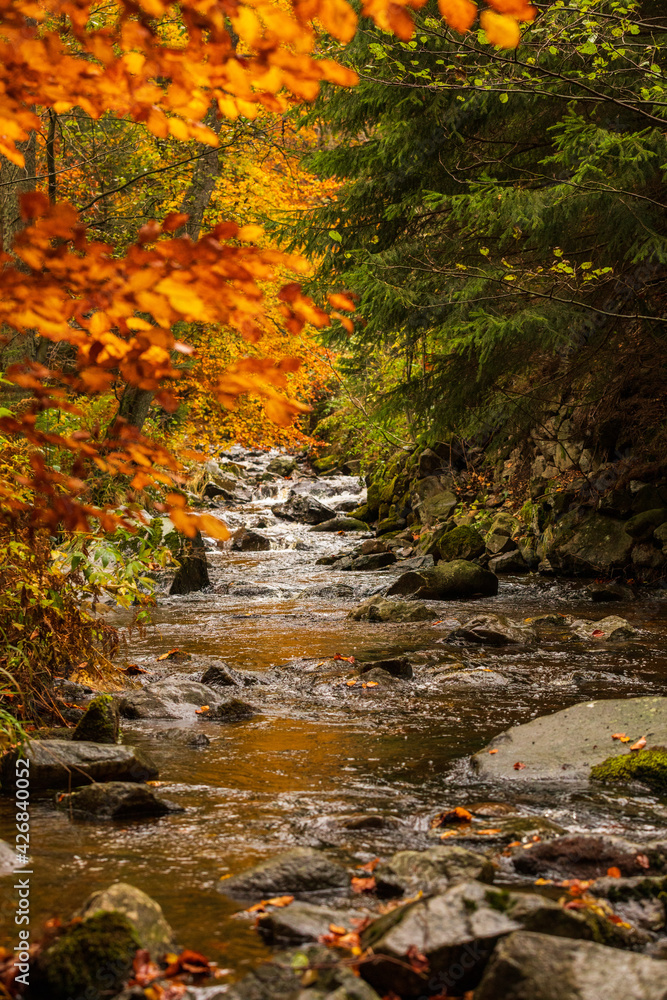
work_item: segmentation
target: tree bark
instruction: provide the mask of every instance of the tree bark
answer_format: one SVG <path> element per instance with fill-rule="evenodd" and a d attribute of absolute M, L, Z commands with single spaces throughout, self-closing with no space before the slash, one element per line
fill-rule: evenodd
<path fill-rule="evenodd" d="M 208 207 L 220 170 L 220 148 L 210 148 L 195 164 L 192 179 L 180 205 L 180 211 L 189 215 L 189 220 L 177 231 L 176 236 L 188 235 L 193 242 L 198 241 L 205 211 Z M 142 390 L 128 384 L 123 391 L 117 415 L 141 431 L 155 393 L 151 390 Z M 204 123 L 219 133 L 221 121 L 213 104 L 204 119 Z"/>

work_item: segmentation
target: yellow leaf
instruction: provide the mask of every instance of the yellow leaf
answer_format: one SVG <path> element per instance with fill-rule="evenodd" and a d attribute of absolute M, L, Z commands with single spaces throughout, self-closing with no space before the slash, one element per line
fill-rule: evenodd
<path fill-rule="evenodd" d="M 502 48 L 516 48 L 520 42 L 521 34 L 518 22 L 513 17 L 486 10 L 481 14 L 480 21 L 490 43 Z"/>

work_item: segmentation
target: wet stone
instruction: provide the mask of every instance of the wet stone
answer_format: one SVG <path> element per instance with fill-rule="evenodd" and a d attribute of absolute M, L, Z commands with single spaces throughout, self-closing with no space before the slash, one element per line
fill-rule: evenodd
<path fill-rule="evenodd" d="M 259 933 L 269 943 L 274 944 L 287 945 L 310 941 L 315 942 L 322 936 L 328 933 L 331 924 L 344 927 L 349 930 L 353 929 L 352 919 L 361 917 L 358 911 L 342 911 L 305 902 L 295 902 L 287 906 L 259 915 L 257 926 Z"/>
<path fill-rule="evenodd" d="M 229 699 L 211 708 L 207 711 L 201 713 L 200 718 L 203 722 L 233 723 L 250 720 L 259 714 L 255 707 L 250 704 L 239 699 Z"/>
<path fill-rule="evenodd" d="M 384 671 L 392 676 L 408 680 L 412 679 L 413 675 L 413 669 L 408 657 L 402 657 L 398 658 L 394 658 L 360 662 L 357 667 L 363 678 L 370 671 L 380 670 Z"/>
<path fill-rule="evenodd" d="M 358 621 L 367 620 L 373 622 L 392 622 L 401 623 L 416 622 L 436 619 L 438 615 L 436 611 L 423 604 L 401 601 L 393 601 L 377 596 L 372 596 L 349 613 L 348 617 Z"/>
<path fill-rule="evenodd" d="M 310 848 L 296 848 L 265 861 L 218 884 L 219 891 L 234 898 L 264 898 L 286 894 L 298 895 L 326 890 L 348 888 L 350 879 L 345 868 L 322 853 Z"/>
<path fill-rule="evenodd" d="M 604 876 L 611 867 L 618 868 L 622 876 L 635 877 L 645 874 L 655 875 L 665 868 L 663 853 L 649 847 L 631 843 L 621 838 L 572 834 L 555 838 L 546 842 L 537 843 L 528 851 L 517 848 L 512 856 L 512 864 L 517 872 L 533 877 L 590 879 Z"/>
<path fill-rule="evenodd" d="M 158 769 L 149 756 L 143 751 L 130 746 L 109 745 L 57 740 L 41 740 L 32 742 L 20 751 L 13 751 L 2 757 L 2 792 L 11 791 L 16 773 L 15 761 L 19 755 L 30 760 L 30 780 L 32 789 L 64 788 L 86 784 L 91 782 L 120 781 L 141 782 L 158 777 Z"/>
<path fill-rule="evenodd" d="M 155 817 L 162 816 L 172 812 L 183 812 L 182 808 L 162 798 L 150 787 L 144 784 L 128 782 L 106 782 L 87 785 L 67 795 L 58 795 L 57 800 L 58 807 L 79 818 L 104 820 Z"/>

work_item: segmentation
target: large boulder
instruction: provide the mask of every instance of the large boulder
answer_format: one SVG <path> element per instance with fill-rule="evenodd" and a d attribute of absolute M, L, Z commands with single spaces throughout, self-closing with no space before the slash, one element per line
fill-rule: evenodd
<path fill-rule="evenodd" d="M 493 863 L 482 855 L 456 845 L 440 844 L 424 851 L 404 850 L 398 852 L 385 864 L 376 869 L 375 874 L 379 895 L 391 895 L 420 890 L 442 891 L 452 885 L 465 881 L 476 880 L 487 883 L 493 882 L 495 869 Z"/>
<path fill-rule="evenodd" d="M 310 848 L 296 848 L 262 862 L 250 869 L 222 881 L 219 885 L 220 891 L 234 898 L 266 898 L 284 894 L 299 895 L 316 891 L 347 888 L 350 880 L 345 868 L 322 853 Z"/>
<path fill-rule="evenodd" d="M 373 622 L 404 623 L 433 620 L 438 617 L 437 612 L 423 604 L 415 602 L 397 601 L 391 601 L 379 596 L 372 596 L 350 612 L 348 617 L 358 621 L 365 620 Z"/>
<path fill-rule="evenodd" d="M 297 466 L 296 460 L 292 456 L 282 455 L 272 459 L 267 466 L 267 471 L 272 474 L 283 477 L 288 477 L 296 470 Z"/>
<path fill-rule="evenodd" d="M 381 1000 L 370 986 L 354 974 L 355 970 L 336 960 L 337 954 L 320 944 L 306 942 L 296 950 L 278 953 L 273 961 L 257 965 L 241 980 L 224 988 L 224 1000 L 311 1000 Z M 223 1000 L 223 992 L 216 993 L 209 1000 Z M 314 983 L 313 988 L 304 988 L 304 981 Z"/>
<path fill-rule="evenodd" d="M 219 704 L 201 713 L 200 718 L 206 721 L 210 721 L 228 724 L 249 720 L 259 714 L 254 706 L 240 699 L 234 698 L 226 700 Z"/>
<path fill-rule="evenodd" d="M 445 521 L 449 518 L 458 504 L 458 500 L 455 494 L 449 489 L 445 489 L 440 492 L 425 498 L 419 506 L 418 511 L 419 516 L 422 522 L 428 526 Z"/>
<path fill-rule="evenodd" d="M 371 571 L 387 567 L 397 561 L 396 556 L 393 552 L 376 552 L 378 553 L 364 554 L 353 559 L 350 569 L 354 571 Z"/>
<path fill-rule="evenodd" d="M 231 549 L 235 551 L 265 551 L 270 550 L 271 544 L 269 539 L 254 530 L 243 527 L 237 530 L 232 536 Z"/>
<path fill-rule="evenodd" d="M 298 522 L 312 525 L 316 525 L 332 519 L 336 516 L 336 512 L 311 496 L 300 496 L 292 493 L 286 501 L 280 504 L 274 505 L 271 509 L 274 515 L 285 520 Z"/>
<path fill-rule="evenodd" d="M 650 540 L 655 530 L 667 521 L 667 508 L 662 507 L 656 509 L 643 511 L 635 515 L 625 523 L 625 531 L 634 539 L 641 542 Z"/>
<path fill-rule="evenodd" d="M 174 948 L 174 936 L 159 904 L 144 892 L 131 884 L 118 882 L 101 891 L 96 891 L 87 898 L 77 915 L 85 922 L 101 913 L 111 913 L 120 914 L 132 924 L 140 943 L 140 947 L 149 951 L 155 961 Z"/>
<path fill-rule="evenodd" d="M 95 697 L 89 704 L 84 714 L 78 723 L 71 737 L 73 741 L 78 741 L 106 744 L 117 744 L 119 735 L 119 714 L 117 705 L 111 695 L 103 694 Z"/>
<path fill-rule="evenodd" d="M 19 756 L 30 760 L 30 780 L 32 789 L 65 788 L 96 782 L 115 781 L 141 782 L 158 777 L 158 768 L 144 751 L 130 746 L 120 745 L 112 746 L 66 740 L 33 740 L 22 749 L 9 752 L 1 760 L 2 792 L 13 790 L 16 774 L 16 760 Z"/>
<path fill-rule="evenodd" d="M 474 563 L 464 560 L 456 560 L 446 563 L 440 563 L 429 569 L 404 574 L 387 590 L 387 596 L 411 596 L 428 600 L 458 600 L 476 596 L 495 596 L 498 591 L 498 579 L 494 574 Z"/>
<path fill-rule="evenodd" d="M 119 992 L 130 975 L 135 954 L 141 943 L 132 922 L 120 912 L 100 912 L 81 923 L 73 924 L 52 944 L 41 951 L 36 961 L 31 963 L 30 994 L 35 997 L 47 997 L 51 1000 L 70 1000 L 84 997 L 88 1000 L 103 1000 Z"/>
<path fill-rule="evenodd" d="M 633 742 L 644 736 L 652 745 L 667 744 L 667 697 L 650 696 L 631 699 L 614 699 L 580 703 L 561 711 L 512 728 L 496 736 L 486 748 L 472 757 L 473 766 L 482 779 L 518 783 L 537 782 L 588 781 L 592 767 L 610 758 L 627 754 L 627 745 L 617 739 L 612 739 L 613 734 L 627 734 Z"/>
<path fill-rule="evenodd" d="M 519 929 L 521 925 L 507 916 L 501 909 L 489 903 L 486 898 L 488 887 L 476 882 L 465 882 L 444 893 L 399 907 L 373 922 L 362 934 L 362 946 L 373 950 L 371 959 L 361 965 L 361 976 L 383 996 L 392 990 L 402 998 L 425 997 L 442 994 L 460 995 L 476 986 L 492 950 L 501 937 Z M 420 970 L 422 955 L 427 962 Z"/>
<path fill-rule="evenodd" d="M 535 877 L 589 879 L 604 876 L 610 868 L 617 868 L 624 877 L 637 877 L 643 874 L 655 875 L 667 870 L 667 853 L 664 845 L 637 844 L 618 837 L 566 833 L 562 836 L 534 843 L 529 851 L 518 846 L 512 857 L 512 864 L 515 870 L 525 876 Z"/>
<path fill-rule="evenodd" d="M 144 687 L 127 693 L 119 699 L 119 709 L 121 716 L 131 719 L 196 719 L 198 714 L 197 710 L 206 705 L 212 708 L 220 704 L 223 700 L 219 692 L 186 676 L 169 676 Z"/>
<path fill-rule="evenodd" d="M 210 687 L 222 690 L 229 687 L 239 687 L 254 686 L 260 682 L 260 678 L 251 672 L 235 670 L 225 663 L 221 661 L 210 665 L 201 676 L 201 684 Z"/>
<path fill-rule="evenodd" d="M 481 644 L 502 646 L 532 643 L 537 639 L 534 630 L 528 626 L 511 621 L 503 616 L 491 615 L 476 615 L 450 633 L 450 638 Z"/>
<path fill-rule="evenodd" d="M 182 808 L 160 797 L 153 788 L 145 784 L 132 782 L 111 781 L 86 785 L 68 794 L 58 796 L 56 805 L 78 818 L 107 820 L 156 817 L 172 812 L 183 812 Z"/>
<path fill-rule="evenodd" d="M 589 942 L 522 931 L 510 935 L 499 942 L 490 960 L 480 984 L 475 992 L 475 1000 L 601 1000 L 667 1000 L 667 963 L 645 956 Z"/>
<path fill-rule="evenodd" d="M 612 575 L 613 571 L 622 567 L 628 562 L 634 539 L 627 533 L 623 524 L 613 519 L 600 514 L 592 514 L 572 533 L 566 532 L 563 541 L 557 533 L 554 542 L 546 551 L 546 557 L 554 569 L 591 575 Z"/>
<path fill-rule="evenodd" d="M 639 632 L 628 621 L 618 616 L 609 616 L 596 622 L 584 621 L 573 621 L 573 635 L 577 638 L 584 640 L 609 641 L 618 641 L 636 637 Z"/>
<path fill-rule="evenodd" d="M 466 525 L 458 525 L 440 535 L 436 544 L 437 548 L 437 556 L 441 561 L 448 562 L 459 559 L 471 560 L 483 554 L 485 548 L 484 539 L 476 528 Z"/>

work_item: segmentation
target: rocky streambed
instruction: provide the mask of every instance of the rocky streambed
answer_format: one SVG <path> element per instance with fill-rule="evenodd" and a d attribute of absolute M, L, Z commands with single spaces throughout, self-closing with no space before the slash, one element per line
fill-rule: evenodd
<path fill-rule="evenodd" d="M 234 452 L 211 476 L 206 502 L 219 507 L 236 535 L 221 548 L 205 539 L 210 590 L 160 599 L 151 628 L 129 635 L 130 685 L 81 717 L 96 693 L 70 684 L 62 687 L 63 702 L 80 728 L 78 738 L 35 741 L 32 750 L 32 921 L 100 913 L 144 914 L 121 948 L 133 953 L 138 942 L 156 955 L 181 945 L 205 954 L 223 974 L 187 987 L 192 996 L 364 1000 L 390 996 L 460 996 L 474 989 L 477 999 L 594 997 L 604 983 L 606 996 L 649 998 L 666 996 L 667 767 L 658 747 L 667 745 L 667 609 L 660 591 L 529 574 L 496 576 L 458 539 L 447 561 L 419 550 L 407 528 L 379 537 L 351 515 L 366 500 L 360 481 L 352 476 L 313 477 L 286 458 Z M 11 856 L 0 853 L 0 941 L 11 948 L 14 936 Z M 121 744 L 97 742 L 111 702 L 120 712 Z M 0 800 L 0 837 L 11 843 L 14 811 L 8 796 Z M 35 995 L 61 995 L 47 976 Z M 5 762 L 2 791 L 11 792 L 11 762 Z"/>

